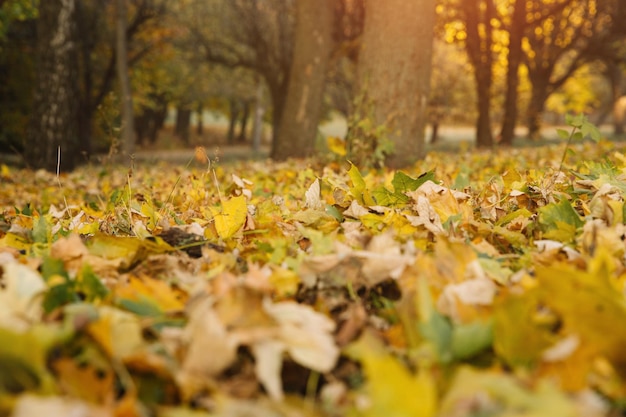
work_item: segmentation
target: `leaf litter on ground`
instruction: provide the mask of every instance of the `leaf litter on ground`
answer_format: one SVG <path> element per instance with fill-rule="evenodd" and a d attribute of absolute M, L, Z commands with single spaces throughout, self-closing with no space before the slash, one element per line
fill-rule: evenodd
<path fill-rule="evenodd" d="M 604 142 L 575 145 L 561 168 L 561 147 L 465 152 L 456 155 L 433 153 L 406 171 L 364 171 L 347 162 L 291 161 L 286 163 L 244 162 L 198 169 L 161 164 L 128 168 L 91 165 L 60 177 L 2 166 L 0 188 L 0 405 L 1 414 L 20 416 L 240 416 L 345 416 L 611 416 L 626 411 L 626 267 L 626 155 L 618 145 Z"/>

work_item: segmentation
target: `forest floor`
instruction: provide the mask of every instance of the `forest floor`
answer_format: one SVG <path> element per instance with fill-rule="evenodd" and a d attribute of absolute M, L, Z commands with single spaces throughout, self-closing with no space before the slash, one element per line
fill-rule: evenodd
<path fill-rule="evenodd" d="M 279 162 L 239 159 L 252 156 L 247 146 L 226 146 L 221 136 L 192 137 L 185 146 L 162 135 L 154 146 L 138 149 L 132 171 L 103 157 L 62 176 L 0 164 L 0 415 L 30 416 L 223 417 L 244 416 L 275 417 L 408 416 L 412 417 L 555 416 L 615 417 L 626 415 L 626 333 L 619 330 L 626 319 L 626 142 L 603 140 L 544 146 L 519 141 L 514 149 L 472 150 L 471 128 L 451 137 L 444 129 L 441 144 L 456 152 L 433 151 L 404 171 L 360 169 L 340 156 Z"/>

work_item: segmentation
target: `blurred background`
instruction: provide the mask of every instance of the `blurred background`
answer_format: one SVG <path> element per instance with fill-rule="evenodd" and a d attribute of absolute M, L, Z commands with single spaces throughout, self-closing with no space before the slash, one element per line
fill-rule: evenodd
<path fill-rule="evenodd" d="M 75 163 L 123 148 L 134 152 L 203 146 L 242 147 L 261 154 L 269 152 L 283 113 L 295 54 L 298 3 L 309 0 L 0 0 L 0 153 L 23 156 L 30 167 L 41 165 L 41 155 L 29 158 L 29 151 L 47 140 L 44 132 L 37 132 L 37 122 L 44 117 L 48 124 L 68 125 L 75 139 L 69 151 Z M 467 140 L 478 147 L 501 146 L 546 138 L 546 126 L 563 124 L 563 114 L 584 112 L 609 135 L 622 136 L 626 109 L 626 1 L 616 0 L 437 0 L 432 43 L 430 86 L 427 106 L 425 142 L 432 144 Z M 319 31 L 329 31 L 319 127 L 315 140 L 324 148 L 327 135 L 342 139 L 349 130 L 355 111 L 356 78 L 367 11 L 367 0 L 318 1 L 317 8 L 330 7 L 332 19 L 326 25 L 320 12 Z M 45 82 L 56 74 L 66 77 L 64 87 L 46 90 Z M 65 99 L 68 104 L 66 114 L 48 112 Z M 426 15 L 431 3 L 424 2 Z"/>

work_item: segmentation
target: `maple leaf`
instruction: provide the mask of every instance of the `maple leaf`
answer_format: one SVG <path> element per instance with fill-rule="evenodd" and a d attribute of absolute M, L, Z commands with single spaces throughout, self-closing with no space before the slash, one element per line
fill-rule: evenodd
<path fill-rule="evenodd" d="M 359 340 L 348 347 L 347 352 L 362 363 L 367 381 L 366 387 L 369 403 L 359 414 L 366 416 L 378 416 L 383 415 L 396 416 L 429 417 L 435 415 L 437 404 L 436 387 L 434 382 L 425 371 L 419 371 L 416 375 L 410 371 L 397 359 L 384 349 L 380 341 L 367 331 Z"/>
<path fill-rule="evenodd" d="M 223 239 L 227 239 L 231 237 L 241 229 L 246 221 L 247 213 L 246 196 L 237 196 L 223 202 L 221 208 L 210 207 L 210 211 L 213 217 L 218 236 Z"/>

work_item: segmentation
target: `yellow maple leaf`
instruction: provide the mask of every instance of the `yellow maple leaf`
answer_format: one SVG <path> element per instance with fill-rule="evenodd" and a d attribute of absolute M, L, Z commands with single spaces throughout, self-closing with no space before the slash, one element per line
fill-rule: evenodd
<path fill-rule="evenodd" d="M 367 391 L 369 395 L 370 405 L 366 410 L 360 410 L 361 416 L 427 417 L 434 416 L 437 408 L 437 397 L 435 383 L 430 375 L 422 370 L 416 374 L 412 373 L 397 359 L 385 350 L 380 341 L 371 332 L 366 332 L 359 340 L 348 349 L 348 354 L 355 357 L 362 363 L 367 379 Z"/>
<path fill-rule="evenodd" d="M 223 202 L 222 204 L 222 208 L 211 207 L 210 211 L 214 219 L 216 230 L 220 238 L 225 239 L 232 237 L 244 224 L 247 216 L 247 208 L 245 196 L 237 196 Z"/>

